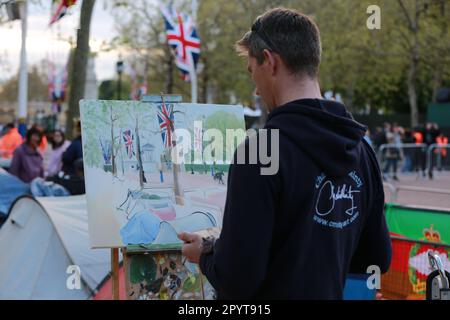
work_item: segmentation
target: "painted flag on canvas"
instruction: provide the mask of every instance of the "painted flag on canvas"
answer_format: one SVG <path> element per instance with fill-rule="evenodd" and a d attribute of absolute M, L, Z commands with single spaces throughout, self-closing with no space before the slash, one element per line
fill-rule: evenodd
<path fill-rule="evenodd" d="M 131 158 L 135 155 L 134 146 L 134 135 L 133 135 L 131 130 L 127 130 L 123 132 L 123 139 L 126 150 L 126 154 L 128 155 L 129 159 L 133 159 Z"/>
<path fill-rule="evenodd" d="M 203 150 L 203 131 L 201 126 L 194 126 L 194 151 L 202 152 Z"/>
<path fill-rule="evenodd" d="M 171 104 L 167 105 L 164 103 L 158 107 L 158 111 L 157 116 L 161 131 L 161 134 L 165 149 L 166 148 L 172 148 L 172 139 L 174 128 L 174 120 L 173 105 Z"/>

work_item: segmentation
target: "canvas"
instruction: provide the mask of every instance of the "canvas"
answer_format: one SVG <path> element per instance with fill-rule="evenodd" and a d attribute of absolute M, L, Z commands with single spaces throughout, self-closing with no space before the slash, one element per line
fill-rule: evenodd
<path fill-rule="evenodd" d="M 245 139 L 245 129 L 243 107 L 237 106 L 190 104 L 164 102 L 110 101 L 86 101 L 80 101 L 80 107 L 84 162 L 89 219 L 89 230 L 91 246 L 95 248 L 105 248 L 131 246 L 143 246 L 164 249 L 179 248 L 181 243 L 176 234 L 182 231 L 190 232 L 221 227 L 226 195 L 228 170 L 237 146 Z"/>

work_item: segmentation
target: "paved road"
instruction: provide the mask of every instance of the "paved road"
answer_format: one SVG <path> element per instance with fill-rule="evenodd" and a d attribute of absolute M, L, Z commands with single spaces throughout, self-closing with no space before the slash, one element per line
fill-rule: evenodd
<path fill-rule="evenodd" d="M 442 208 L 450 210 L 450 194 L 441 194 L 430 192 L 409 191 L 399 189 L 396 203 L 407 205 L 413 205 Z M 419 177 L 416 175 L 399 175 L 399 181 L 395 181 L 389 180 L 388 183 L 398 187 L 404 186 L 445 190 L 450 191 L 450 172 L 436 172 L 433 181 L 427 178 Z M 389 188 L 385 187 L 386 199 L 387 202 L 392 201 L 392 194 Z"/>

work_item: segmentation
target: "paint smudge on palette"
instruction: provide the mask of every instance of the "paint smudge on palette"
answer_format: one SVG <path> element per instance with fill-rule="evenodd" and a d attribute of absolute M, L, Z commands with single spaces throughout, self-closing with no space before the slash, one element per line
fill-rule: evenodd
<path fill-rule="evenodd" d="M 129 299 L 136 300 L 212 300 L 216 298 L 215 291 L 205 278 L 199 271 L 198 266 L 190 263 L 181 255 L 181 252 L 172 251 L 170 252 L 152 252 L 132 254 L 128 254 L 127 264 L 128 294 Z"/>

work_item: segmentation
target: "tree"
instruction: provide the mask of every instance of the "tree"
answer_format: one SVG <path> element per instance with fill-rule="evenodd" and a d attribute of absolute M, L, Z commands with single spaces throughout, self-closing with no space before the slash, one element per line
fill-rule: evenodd
<path fill-rule="evenodd" d="M 252 104 L 254 87 L 246 70 L 245 60 L 235 54 L 234 44 L 250 27 L 256 17 L 267 9 L 279 6 L 291 7 L 309 15 L 315 20 L 322 32 L 323 54 L 320 77 L 321 85 L 324 91 L 332 90 L 341 94 L 347 106 L 355 113 L 370 107 L 371 111 L 382 110 L 387 113 L 402 112 L 411 112 L 411 124 L 418 124 L 418 113 L 424 113 L 426 104 L 432 100 L 438 88 L 450 81 L 450 56 L 446 53 L 450 50 L 448 17 L 450 8 L 447 0 L 364 0 L 358 1 L 346 0 L 201 0 L 198 12 L 198 28 L 202 43 L 198 78 L 200 102 Z M 131 53 L 129 63 L 136 63 L 136 68 L 147 75 L 151 93 L 174 92 L 189 97 L 189 84 L 180 80 L 166 43 L 163 21 L 157 7 L 149 1 L 137 0 L 123 0 L 123 10 L 115 10 L 118 36 L 117 43 Z M 382 8 L 382 30 L 369 30 L 367 26 L 367 8 L 375 3 Z M 181 11 L 190 13 L 190 0 L 178 0 L 172 2 Z"/>
<path fill-rule="evenodd" d="M 90 28 L 92 15 L 95 3 L 95 0 L 83 0 L 81 8 L 80 21 L 80 25 L 77 31 L 77 45 L 75 49 L 70 75 L 70 93 L 66 129 L 68 137 L 72 137 L 75 121 L 75 120 L 79 118 L 79 102 L 84 96 L 86 77 L 87 72 L 86 72 L 90 49 L 89 50 Z"/>
<path fill-rule="evenodd" d="M 126 61 L 129 66 L 133 69 L 137 77 L 142 79 L 150 85 L 149 90 L 154 93 L 158 93 L 163 92 L 169 94 L 175 91 L 184 94 L 188 94 L 189 88 L 182 82 L 174 76 L 174 72 L 173 59 L 171 55 L 171 51 L 166 41 L 164 23 L 158 8 L 155 3 L 143 0 L 136 1 L 124 1 L 116 2 L 112 12 L 115 18 L 118 36 L 114 40 L 115 45 L 120 47 L 126 50 L 130 53 Z"/>
<path fill-rule="evenodd" d="M 136 144 L 136 156 L 138 164 L 139 170 L 139 177 L 140 187 L 144 189 L 144 184 L 146 181 L 142 158 L 141 149 L 140 135 L 139 124 L 139 117 L 135 115 L 135 124 Z"/>
<path fill-rule="evenodd" d="M 106 81 L 102 81 L 99 87 L 99 99 L 102 100 L 114 100 L 118 99 L 117 84 L 117 80 L 104 80 Z M 131 85 L 129 79 L 122 79 L 121 94 L 122 99 L 129 99 L 131 89 Z"/>
<path fill-rule="evenodd" d="M 450 70 L 442 67 L 450 65 L 450 57 L 448 53 L 450 50 L 450 39 L 449 41 L 450 25 L 449 19 L 450 13 L 450 4 L 445 0 L 440 0 L 434 3 L 436 4 L 428 8 L 427 21 L 427 30 L 425 44 L 425 48 L 434 48 L 434 50 L 425 50 L 423 54 L 425 58 L 424 62 L 432 75 L 432 81 L 433 85 L 432 90 L 432 101 L 436 103 L 437 91 L 444 83 L 445 79 L 449 79 L 450 75 Z"/>
<path fill-rule="evenodd" d="M 40 65 L 36 65 L 32 66 L 28 72 L 28 84 L 29 88 L 28 93 L 28 101 L 49 101 L 48 92 L 47 76 L 44 63 Z M 17 103 L 18 81 L 18 75 L 16 75 L 11 78 L 5 81 L 0 87 L 0 101 L 4 101 L 12 103 Z"/>

